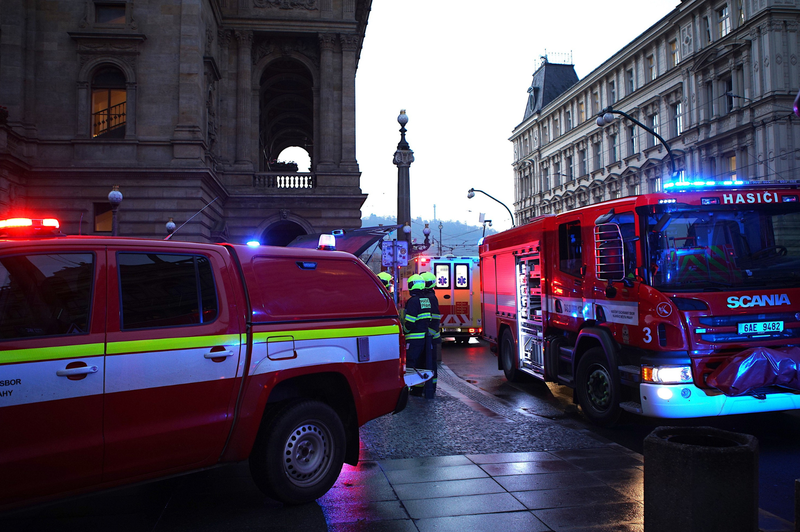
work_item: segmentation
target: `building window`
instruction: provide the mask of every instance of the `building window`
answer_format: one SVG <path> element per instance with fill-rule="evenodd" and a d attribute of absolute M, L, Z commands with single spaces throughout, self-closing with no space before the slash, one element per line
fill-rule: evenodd
<path fill-rule="evenodd" d="M 626 71 L 627 87 L 627 94 L 632 94 L 635 90 L 634 72 L 633 69 L 629 69 Z"/>
<path fill-rule="evenodd" d="M 549 142 L 548 129 L 546 124 L 542 126 L 542 142 L 543 144 Z"/>
<path fill-rule="evenodd" d="M 656 77 L 656 68 L 654 56 L 651 55 L 647 57 L 648 82 L 649 81 L 653 81 Z"/>
<path fill-rule="evenodd" d="M 675 137 L 680 136 L 683 132 L 684 128 L 683 124 L 682 109 L 682 102 L 677 102 L 672 106 L 673 116 L 673 132 Z"/>
<path fill-rule="evenodd" d="M 94 233 L 103 232 L 112 233 L 112 228 L 113 214 L 109 202 L 93 203 L 94 211 Z"/>
<path fill-rule="evenodd" d="M 618 151 L 617 135 L 611 135 L 609 136 L 611 146 L 610 153 L 610 162 L 612 163 L 617 162 L 619 158 Z"/>
<path fill-rule="evenodd" d="M 703 20 L 705 39 L 705 44 L 708 44 L 712 42 L 711 29 L 710 21 L 708 17 L 706 16 Z"/>
<path fill-rule="evenodd" d="M 592 108 L 592 114 L 595 115 L 599 113 L 600 111 L 600 100 L 598 91 L 593 93 Z"/>
<path fill-rule="evenodd" d="M 599 170 L 603 166 L 602 151 L 602 146 L 600 142 L 596 142 L 598 143 L 594 143 L 594 170 Z"/>
<path fill-rule="evenodd" d="M 559 187 L 561 184 L 561 179 L 562 175 L 560 171 L 561 170 L 560 165 L 558 163 L 554 165 L 554 174 L 553 179 L 554 183 L 554 187 Z"/>
<path fill-rule="evenodd" d="M 609 105 L 614 104 L 616 101 L 616 96 L 615 81 L 612 80 L 608 82 L 608 101 Z"/>
<path fill-rule="evenodd" d="M 579 150 L 579 175 L 583 175 L 587 174 L 587 155 L 586 150 Z"/>
<path fill-rule="evenodd" d="M 629 157 L 637 153 L 636 136 L 636 127 L 631 125 L 628 129 L 629 145 Z"/>
<path fill-rule="evenodd" d="M 578 107 L 579 105 L 579 123 L 583 123 L 586 119 L 585 112 L 585 106 L 584 102 L 579 102 Z"/>
<path fill-rule="evenodd" d="M 560 134 L 559 121 L 557 117 L 553 117 L 553 128 L 554 138 L 557 138 Z"/>
<path fill-rule="evenodd" d="M 550 190 L 550 183 L 549 172 L 548 168 L 543 168 L 542 171 L 542 192 L 546 192 Z"/>
<path fill-rule="evenodd" d="M 652 142 L 651 146 L 656 146 L 660 142 L 656 135 L 660 135 L 659 126 L 659 117 L 658 113 L 654 113 L 650 118 L 650 126 L 654 133 L 655 133 L 652 137 Z"/>
<path fill-rule="evenodd" d="M 714 104 L 713 90 L 713 86 L 711 82 L 706 83 L 706 105 L 707 119 L 709 120 L 713 118 L 714 114 L 714 109 L 713 102 Z"/>
<path fill-rule="evenodd" d="M 565 114 L 566 131 L 570 131 L 572 128 L 572 122 L 571 111 L 566 109 Z"/>
<path fill-rule="evenodd" d="M 95 17 L 95 23 L 99 24 L 120 25 L 126 25 L 126 7 L 125 3 L 95 3 L 94 7 Z"/>
<path fill-rule="evenodd" d="M 92 80 L 92 137 L 97 138 L 123 138 L 125 134 L 126 118 L 126 98 L 127 94 L 125 77 L 119 70 L 113 67 L 105 67 L 96 72 Z"/>
<path fill-rule="evenodd" d="M 737 179 L 737 174 L 736 155 L 730 155 L 725 157 L 724 158 L 725 170 L 724 179 L 729 180 L 733 180 Z"/>
<path fill-rule="evenodd" d="M 718 33 L 720 38 L 725 36 L 730 33 L 731 27 L 731 22 L 729 13 L 729 9 L 727 4 L 717 11 L 718 21 Z"/>
<path fill-rule="evenodd" d="M 677 40 L 673 40 L 669 42 L 669 64 L 670 68 L 676 67 L 679 62 L 679 54 L 678 49 Z"/>
<path fill-rule="evenodd" d="M 741 26 L 745 21 L 744 0 L 737 0 L 738 22 L 739 25 Z"/>
<path fill-rule="evenodd" d="M 574 180 L 573 179 L 573 161 L 572 157 L 567 157 L 566 160 L 566 176 L 568 181 Z"/>
<path fill-rule="evenodd" d="M 722 82 L 724 89 L 726 108 L 725 112 L 729 113 L 733 110 L 734 106 L 734 99 L 732 78 L 723 79 Z"/>

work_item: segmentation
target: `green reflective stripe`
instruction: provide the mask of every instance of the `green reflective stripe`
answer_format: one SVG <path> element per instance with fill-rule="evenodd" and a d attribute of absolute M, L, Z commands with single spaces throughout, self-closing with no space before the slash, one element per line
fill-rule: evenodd
<path fill-rule="evenodd" d="M 426 333 L 422 332 L 420 333 L 410 333 L 405 335 L 405 336 L 407 340 L 418 339 L 424 339 Z"/>
<path fill-rule="evenodd" d="M 441 320 L 442 315 L 440 314 L 431 314 L 431 318 L 434 319 Z"/>
<path fill-rule="evenodd" d="M 424 313 L 422 313 L 418 316 L 417 317 L 418 321 L 420 319 L 431 319 L 431 314 L 428 312 Z"/>
<path fill-rule="evenodd" d="M 405 315 L 405 320 L 409 322 L 414 323 L 420 319 L 420 318 L 413 316 L 409 315 Z"/>
<path fill-rule="evenodd" d="M 77 345 L 9 350 L 0 352 L 0 364 L 11 363 L 27 362 L 96 356 L 104 354 L 104 344 L 101 343 Z"/>
<path fill-rule="evenodd" d="M 399 327 L 396 325 L 389 325 L 385 326 L 323 329 L 299 330 L 295 330 L 255 333 L 254 337 L 256 341 L 265 341 L 267 338 L 275 336 L 291 336 L 295 340 L 307 340 L 356 337 L 377 336 L 395 334 L 399 334 Z"/>
<path fill-rule="evenodd" d="M 148 352 L 207 347 L 219 345 L 239 344 L 240 339 L 239 335 L 214 335 L 210 336 L 185 336 L 173 338 L 140 340 L 130 341 L 112 342 L 108 344 L 108 354 L 113 355 L 127 353 Z"/>

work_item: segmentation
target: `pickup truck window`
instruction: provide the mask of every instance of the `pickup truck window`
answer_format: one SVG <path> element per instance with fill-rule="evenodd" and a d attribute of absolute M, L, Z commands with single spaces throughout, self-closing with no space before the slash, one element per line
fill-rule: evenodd
<path fill-rule="evenodd" d="M 11 339 L 88 333 L 94 265 L 94 256 L 90 253 L 60 253 L 56 254 L 38 254 L 7 256 L 0 259 L 0 339 L 7 340 Z"/>
<path fill-rule="evenodd" d="M 207 323 L 216 319 L 218 312 L 217 295 L 211 266 L 207 257 L 200 255 L 167 254 L 159 253 L 135 253 L 119 252 L 118 258 L 122 308 L 122 330 L 162 327 L 183 326 Z"/>

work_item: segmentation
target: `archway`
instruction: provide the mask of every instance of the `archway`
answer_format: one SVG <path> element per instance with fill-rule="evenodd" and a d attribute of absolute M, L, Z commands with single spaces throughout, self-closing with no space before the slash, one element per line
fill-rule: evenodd
<path fill-rule="evenodd" d="M 263 233 L 260 242 L 265 245 L 280 246 L 285 247 L 297 237 L 308 233 L 298 224 L 294 222 L 286 220 L 282 220 L 270 225 Z"/>

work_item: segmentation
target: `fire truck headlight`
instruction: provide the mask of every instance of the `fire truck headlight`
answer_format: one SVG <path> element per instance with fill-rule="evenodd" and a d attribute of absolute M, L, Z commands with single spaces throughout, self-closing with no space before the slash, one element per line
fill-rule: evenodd
<path fill-rule="evenodd" d="M 691 366 L 642 366 L 641 374 L 643 382 L 662 384 L 676 384 L 692 382 Z"/>

